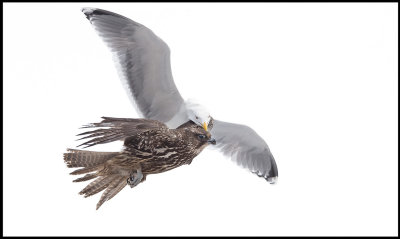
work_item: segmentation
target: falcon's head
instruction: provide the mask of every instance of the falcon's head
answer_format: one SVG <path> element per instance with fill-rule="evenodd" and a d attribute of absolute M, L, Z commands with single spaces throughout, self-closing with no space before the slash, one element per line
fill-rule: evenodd
<path fill-rule="evenodd" d="M 187 129 L 188 139 L 192 141 L 192 144 L 196 146 L 198 148 L 204 148 L 201 146 L 206 146 L 209 144 L 216 144 L 216 140 L 211 136 L 210 132 L 204 130 L 206 129 L 203 128 L 196 125 L 194 123 L 192 127 L 185 128 Z"/>
<path fill-rule="evenodd" d="M 189 119 L 198 125 L 202 127 L 203 127 L 204 130 L 208 132 L 209 128 L 209 122 L 210 124 L 211 117 L 208 110 L 204 107 L 196 102 L 196 101 L 192 99 L 189 99 L 185 102 L 186 106 L 187 114 Z"/>

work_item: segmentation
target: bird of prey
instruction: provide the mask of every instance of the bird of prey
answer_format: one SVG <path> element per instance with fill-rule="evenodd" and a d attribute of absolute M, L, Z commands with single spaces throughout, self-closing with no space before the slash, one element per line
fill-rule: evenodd
<path fill-rule="evenodd" d="M 216 147 L 235 162 L 271 183 L 276 183 L 278 175 L 277 165 L 265 141 L 252 129 L 245 125 L 230 123 L 213 119 L 205 108 L 197 103 L 188 100 L 184 100 L 178 91 L 173 80 L 170 62 L 170 50 L 166 43 L 148 28 L 141 24 L 121 15 L 109 11 L 93 8 L 83 8 L 82 11 L 97 33 L 111 50 L 117 70 L 130 99 L 141 117 L 161 121 L 171 128 L 175 128 L 190 120 L 210 132 L 217 142 Z M 214 127 L 208 130 L 211 121 Z"/>
<path fill-rule="evenodd" d="M 135 119 L 103 117 L 103 121 L 99 123 L 94 123 L 85 127 L 100 128 L 92 131 L 85 132 L 79 135 L 86 135 L 81 139 L 91 139 L 83 144 L 87 147 L 103 143 L 111 142 L 117 140 L 124 140 L 124 149 L 120 152 L 99 152 L 83 150 L 67 149 L 69 153 L 64 153 L 64 160 L 69 168 L 83 167 L 72 172 L 71 175 L 87 174 L 84 176 L 73 181 L 75 182 L 86 181 L 92 179 L 96 179 L 86 186 L 80 193 L 87 197 L 95 194 L 105 189 L 95 209 L 97 209 L 106 201 L 112 198 L 128 184 L 132 188 L 145 180 L 147 175 L 161 173 L 189 163 L 209 144 L 215 144 L 216 142 L 204 128 L 197 125 L 192 122 L 188 122 L 175 129 L 169 129 L 165 124 L 155 120 L 147 119 Z"/>

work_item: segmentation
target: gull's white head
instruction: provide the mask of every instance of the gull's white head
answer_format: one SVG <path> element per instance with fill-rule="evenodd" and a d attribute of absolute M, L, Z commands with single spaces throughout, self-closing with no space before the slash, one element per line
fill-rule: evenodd
<path fill-rule="evenodd" d="M 196 100 L 192 99 L 188 99 L 185 103 L 188 117 L 189 119 L 198 125 L 203 127 L 207 132 L 208 130 L 208 125 L 211 119 L 209 112 L 206 108 L 199 104 Z"/>

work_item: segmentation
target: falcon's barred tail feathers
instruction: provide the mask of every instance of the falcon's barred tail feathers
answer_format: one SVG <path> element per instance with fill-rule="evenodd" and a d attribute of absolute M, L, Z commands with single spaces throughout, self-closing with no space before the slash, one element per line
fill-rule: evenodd
<path fill-rule="evenodd" d="M 106 201 L 111 199 L 127 185 L 127 181 L 126 181 L 125 177 L 120 176 L 116 176 L 107 186 L 106 190 L 103 193 L 99 201 L 96 206 L 96 210 Z"/>
<path fill-rule="evenodd" d="M 98 152 L 81 150 L 67 149 L 68 153 L 64 153 L 64 160 L 69 168 L 83 167 L 72 172 L 69 174 L 75 175 L 87 173 L 86 175 L 80 178 L 73 180 L 73 182 L 80 182 L 95 179 L 78 193 L 87 197 L 91 196 L 105 189 L 96 207 L 96 210 L 106 201 L 111 199 L 127 185 L 127 177 L 116 174 L 105 175 L 100 172 L 105 168 L 105 163 L 108 161 L 121 154 L 117 152 Z"/>
<path fill-rule="evenodd" d="M 64 160 L 68 167 L 72 168 L 79 167 L 90 167 L 97 166 L 118 155 L 120 153 L 116 152 L 99 152 L 83 150 L 69 149 L 67 149 L 68 153 L 64 153 Z"/>

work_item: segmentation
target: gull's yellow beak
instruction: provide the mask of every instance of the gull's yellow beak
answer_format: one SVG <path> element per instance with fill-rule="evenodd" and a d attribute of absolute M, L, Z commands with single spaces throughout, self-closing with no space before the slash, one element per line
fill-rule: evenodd
<path fill-rule="evenodd" d="M 208 131 L 207 127 L 207 123 L 205 121 L 203 124 L 203 128 L 207 131 Z"/>

